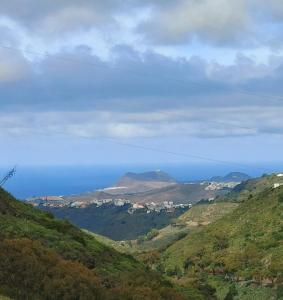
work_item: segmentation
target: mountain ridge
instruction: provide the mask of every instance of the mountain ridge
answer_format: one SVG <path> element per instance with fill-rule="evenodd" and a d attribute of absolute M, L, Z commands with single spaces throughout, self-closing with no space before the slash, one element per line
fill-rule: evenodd
<path fill-rule="evenodd" d="M 163 182 L 161 181 L 168 182 L 177 182 L 174 178 L 167 173 L 160 170 L 156 170 L 158 171 L 151 171 L 139 173 L 132 172 L 128 172 L 120 178 L 118 182 L 122 180 L 124 179 L 122 178 L 128 178 L 133 180 L 146 181 L 156 181 Z"/>
<path fill-rule="evenodd" d="M 240 172 L 231 172 L 224 176 L 215 176 L 210 178 L 210 181 L 215 182 L 242 182 L 250 179 L 252 178 L 248 175 L 244 173 Z"/>

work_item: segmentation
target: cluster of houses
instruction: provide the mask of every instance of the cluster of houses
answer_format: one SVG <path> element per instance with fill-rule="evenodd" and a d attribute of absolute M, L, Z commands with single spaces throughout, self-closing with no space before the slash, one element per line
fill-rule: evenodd
<path fill-rule="evenodd" d="M 44 196 L 42 197 L 33 197 L 26 199 L 26 202 L 36 207 L 36 206 L 55 207 L 65 207 L 66 205 L 66 200 L 61 196 Z"/>
<path fill-rule="evenodd" d="M 164 210 L 169 213 L 174 211 L 177 208 L 187 208 L 185 207 L 191 208 L 192 206 L 192 204 L 191 203 L 183 204 L 174 204 L 174 202 L 172 201 L 164 201 L 163 203 L 159 204 L 160 203 L 150 202 L 152 203 L 138 204 L 136 203 L 132 205 L 133 206 L 128 209 L 128 213 L 133 214 L 137 210 L 142 209 L 146 210 L 147 213 L 156 212 L 160 212 Z"/>
<path fill-rule="evenodd" d="M 123 206 L 127 204 L 130 204 L 130 201 L 125 199 L 110 199 L 112 198 L 104 199 L 95 199 L 88 201 L 74 201 L 68 200 L 61 196 L 46 196 L 42 197 L 34 197 L 26 199 L 27 202 L 34 206 L 55 207 L 59 208 L 62 207 L 83 208 L 84 208 L 90 205 L 94 204 L 98 207 L 99 207 L 106 204 L 112 204 L 116 206 Z"/>
<path fill-rule="evenodd" d="M 240 183 L 238 182 L 210 182 L 208 183 L 206 182 L 202 184 L 208 184 L 208 186 L 204 188 L 208 191 L 213 191 L 225 189 L 232 189 Z"/>
<path fill-rule="evenodd" d="M 95 205 L 98 207 L 99 207 L 106 204 L 112 204 L 116 206 L 123 206 L 127 204 L 130 204 L 130 201 L 125 199 L 114 199 L 109 198 L 105 199 L 96 199 L 88 201 L 89 202 L 83 201 L 78 201 L 72 202 L 68 205 L 71 207 L 76 208 L 84 208 L 90 205 Z"/>
<path fill-rule="evenodd" d="M 282 182 L 277 182 L 273 184 L 273 188 L 277 188 L 281 186 L 283 186 L 283 180 L 279 180 Z M 280 173 L 275 176 L 280 177 L 277 179 L 281 178 L 279 179 L 283 179 L 283 173 Z"/>
<path fill-rule="evenodd" d="M 77 208 L 85 208 L 91 205 L 95 205 L 98 207 L 109 204 L 121 207 L 127 205 L 131 206 L 128 209 L 128 213 L 132 214 L 139 210 L 144 210 L 148 213 L 154 212 L 159 212 L 165 210 L 168 212 L 173 212 L 177 208 L 187 208 L 185 207 L 191 208 L 192 204 L 189 203 L 185 204 L 176 204 L 172 201 L 165 201 L 162 203 L 156 203 L 154 202 L 142 204 L 138 203 L 132 203 L 128 200 L 124 199 L 114 199 L 110 198 L 104 199 L 95 199 L 88 201 L 73 201 L 67 200 L 61 196 L 47 196 L 43 197 L 33 197 L 25 200 L 29 203 L 34 206 L 38 206 L 60 208 L 64 207 Z"/>

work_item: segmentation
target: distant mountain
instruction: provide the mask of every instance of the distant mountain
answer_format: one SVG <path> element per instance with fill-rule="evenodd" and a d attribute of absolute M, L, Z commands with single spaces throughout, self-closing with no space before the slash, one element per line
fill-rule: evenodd
<path fill-rule="evenodd" d="M 129 195 L 125 194 L 124 198 L 131 201 L 133 203 L 150 203 L 152 202 L 160 204 L 166 201 L 172 201 L 176 204 L 184 204 L 189 203 L 194 204 L 203 199 L 207 199 L 214 198 L 218 195 L 226 194 L 229 191 L 221 190 L 212 190 L 208 189 L 209 184 L 173 184 L 171 185 L 147 191 Z"/>
<path fill-rule="evenodd" d="M 162 171 L 158 170 L 157 171 L 153 171 L 142 173 L 137 173 L 129 172 L 122 176 L 111 190 L 116 193 L 115 187 L 119 189 L 119 192 L 125 192 L 127 193 L 131 192 L 132 193 L 148 191 L 153 189 L 160 188 L 177 183 L 175 179 L 168 174 Z"/>
<path fill-rule="evenodd" d="M 210 181 L 215 182 L 240 182 L 245 181 L 251 178 L 250 176 L 244 173 L 238 172 L 232 172 L 224 176 L 217 176 L 210 178 Z"/>
<path fill-rule="evenodd" d="M 193 183 L 189 184 L 175 183 L 168 183 L 165 185 L 160 187 L 156 182 L 148 182 L 153 184 L 151 185 L 135 185 L 130 188 L 115 187 L 99 191 L 66 197 L 65 198 L 66 202 L 79 202 L 90 203 L 96 199 L 123 199 L 128 201 L 131 203 L 137 203 L 144 204 L 153 202 L 159 205 L 164 203 L 164 201 L 171 201 L 175 204 L 194 204 L 204 199 L 206 200 L 220 196 L 221 196 L 229 192 L 229 189 L 222 189 L 220 186 L 219 189 L 213 189 L 209 188 L 209 183 Z M 142 183 L 141 181 L 136 183 Z"/>
<path fill-rule="evenodd" d="M 129 172 L 124 175 L 120 180 L 121 181 L 127 180 L 146 181 L 150 181 L 169 182 L 176 182 L 176 180 L 168 174 L 165 172 L 158 170 L 157 171 L 153 171 L 141 173 L 137 173 Z"/>

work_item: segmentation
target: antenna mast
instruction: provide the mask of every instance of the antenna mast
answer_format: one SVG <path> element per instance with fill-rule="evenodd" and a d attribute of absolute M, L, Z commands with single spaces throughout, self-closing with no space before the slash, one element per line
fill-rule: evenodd
<path fill-rule="evenodd" d="M 10 170 L 9 171 L 1 180 L 0 183 L 0 187 L 3 187 L 4 184 L 16 174 L 16 166 L 14 167 Z"/>

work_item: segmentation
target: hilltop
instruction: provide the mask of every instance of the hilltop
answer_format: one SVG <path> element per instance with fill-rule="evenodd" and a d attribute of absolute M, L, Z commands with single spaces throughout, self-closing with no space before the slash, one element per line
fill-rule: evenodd
<path fill-rule="evenodd" d="M 167 182 L 175 182 L 176 184 L 176 180 L 167 173 L 159 170 L 155 171 L 152 171 L 141 173 L 128 172 L 120 179 L 116 185 L 119 186 L 124 184 L 122 183 L 128 180 L 143 181 L 148 181 Z"/>
<path fill-rule="evenodd" d="M 248 175 L 244 173 L 238 172 L 232 172 L 224 176 L 215 176 L 211 178 L 210 179 L 211 182 L 239 182 L 239 183 L 250 179 L 251 177 Z"/>
<path fill-rule="evenodd" d="M 167 282 L 154 272 L 148 271 L 144 265 L 128 255 L 124 255 L 109 247 L 104 245 L 88 234 L 83 232 L 68 222 L 55 219 L 51 214 L 41 211 L 18 201 L 5 191 L 0 188 L 0 295 L 6 296 L 16 299 L 131 299 L 144 299 L 145 295 L 149 299 L 184 299 L 181 295 Z"/>
<path fill-rule="evenodd" d="M 274 187 L 283 185 L 283 176 L 280 175 L 282 174 L 272 174 L 270 175 L 264 175 L 261 177 L 257 178 L 253 178 L 243 182 L 234 187 L 227 196 L 219 197 L 215 200 L 220 201 L 224 201 L 243 202 L 249 199 L 250 198 L 255 196 L 266 190 L 274 188 Z"/>
<path fill-rule="evenodd" d="M 175 179 L 168 174 L 159 170 L 157 171 L 153 171 L 141 173 L 137 173 L 129 172 L 127 173 L 119 179 L 112 189 L 105 189 L 109 192 L 113 193 L 117 192 L 124 193 L 134 193 L 143 192 L 159 188 L 165 187 L 169 185 L 177 183 Z"/>

